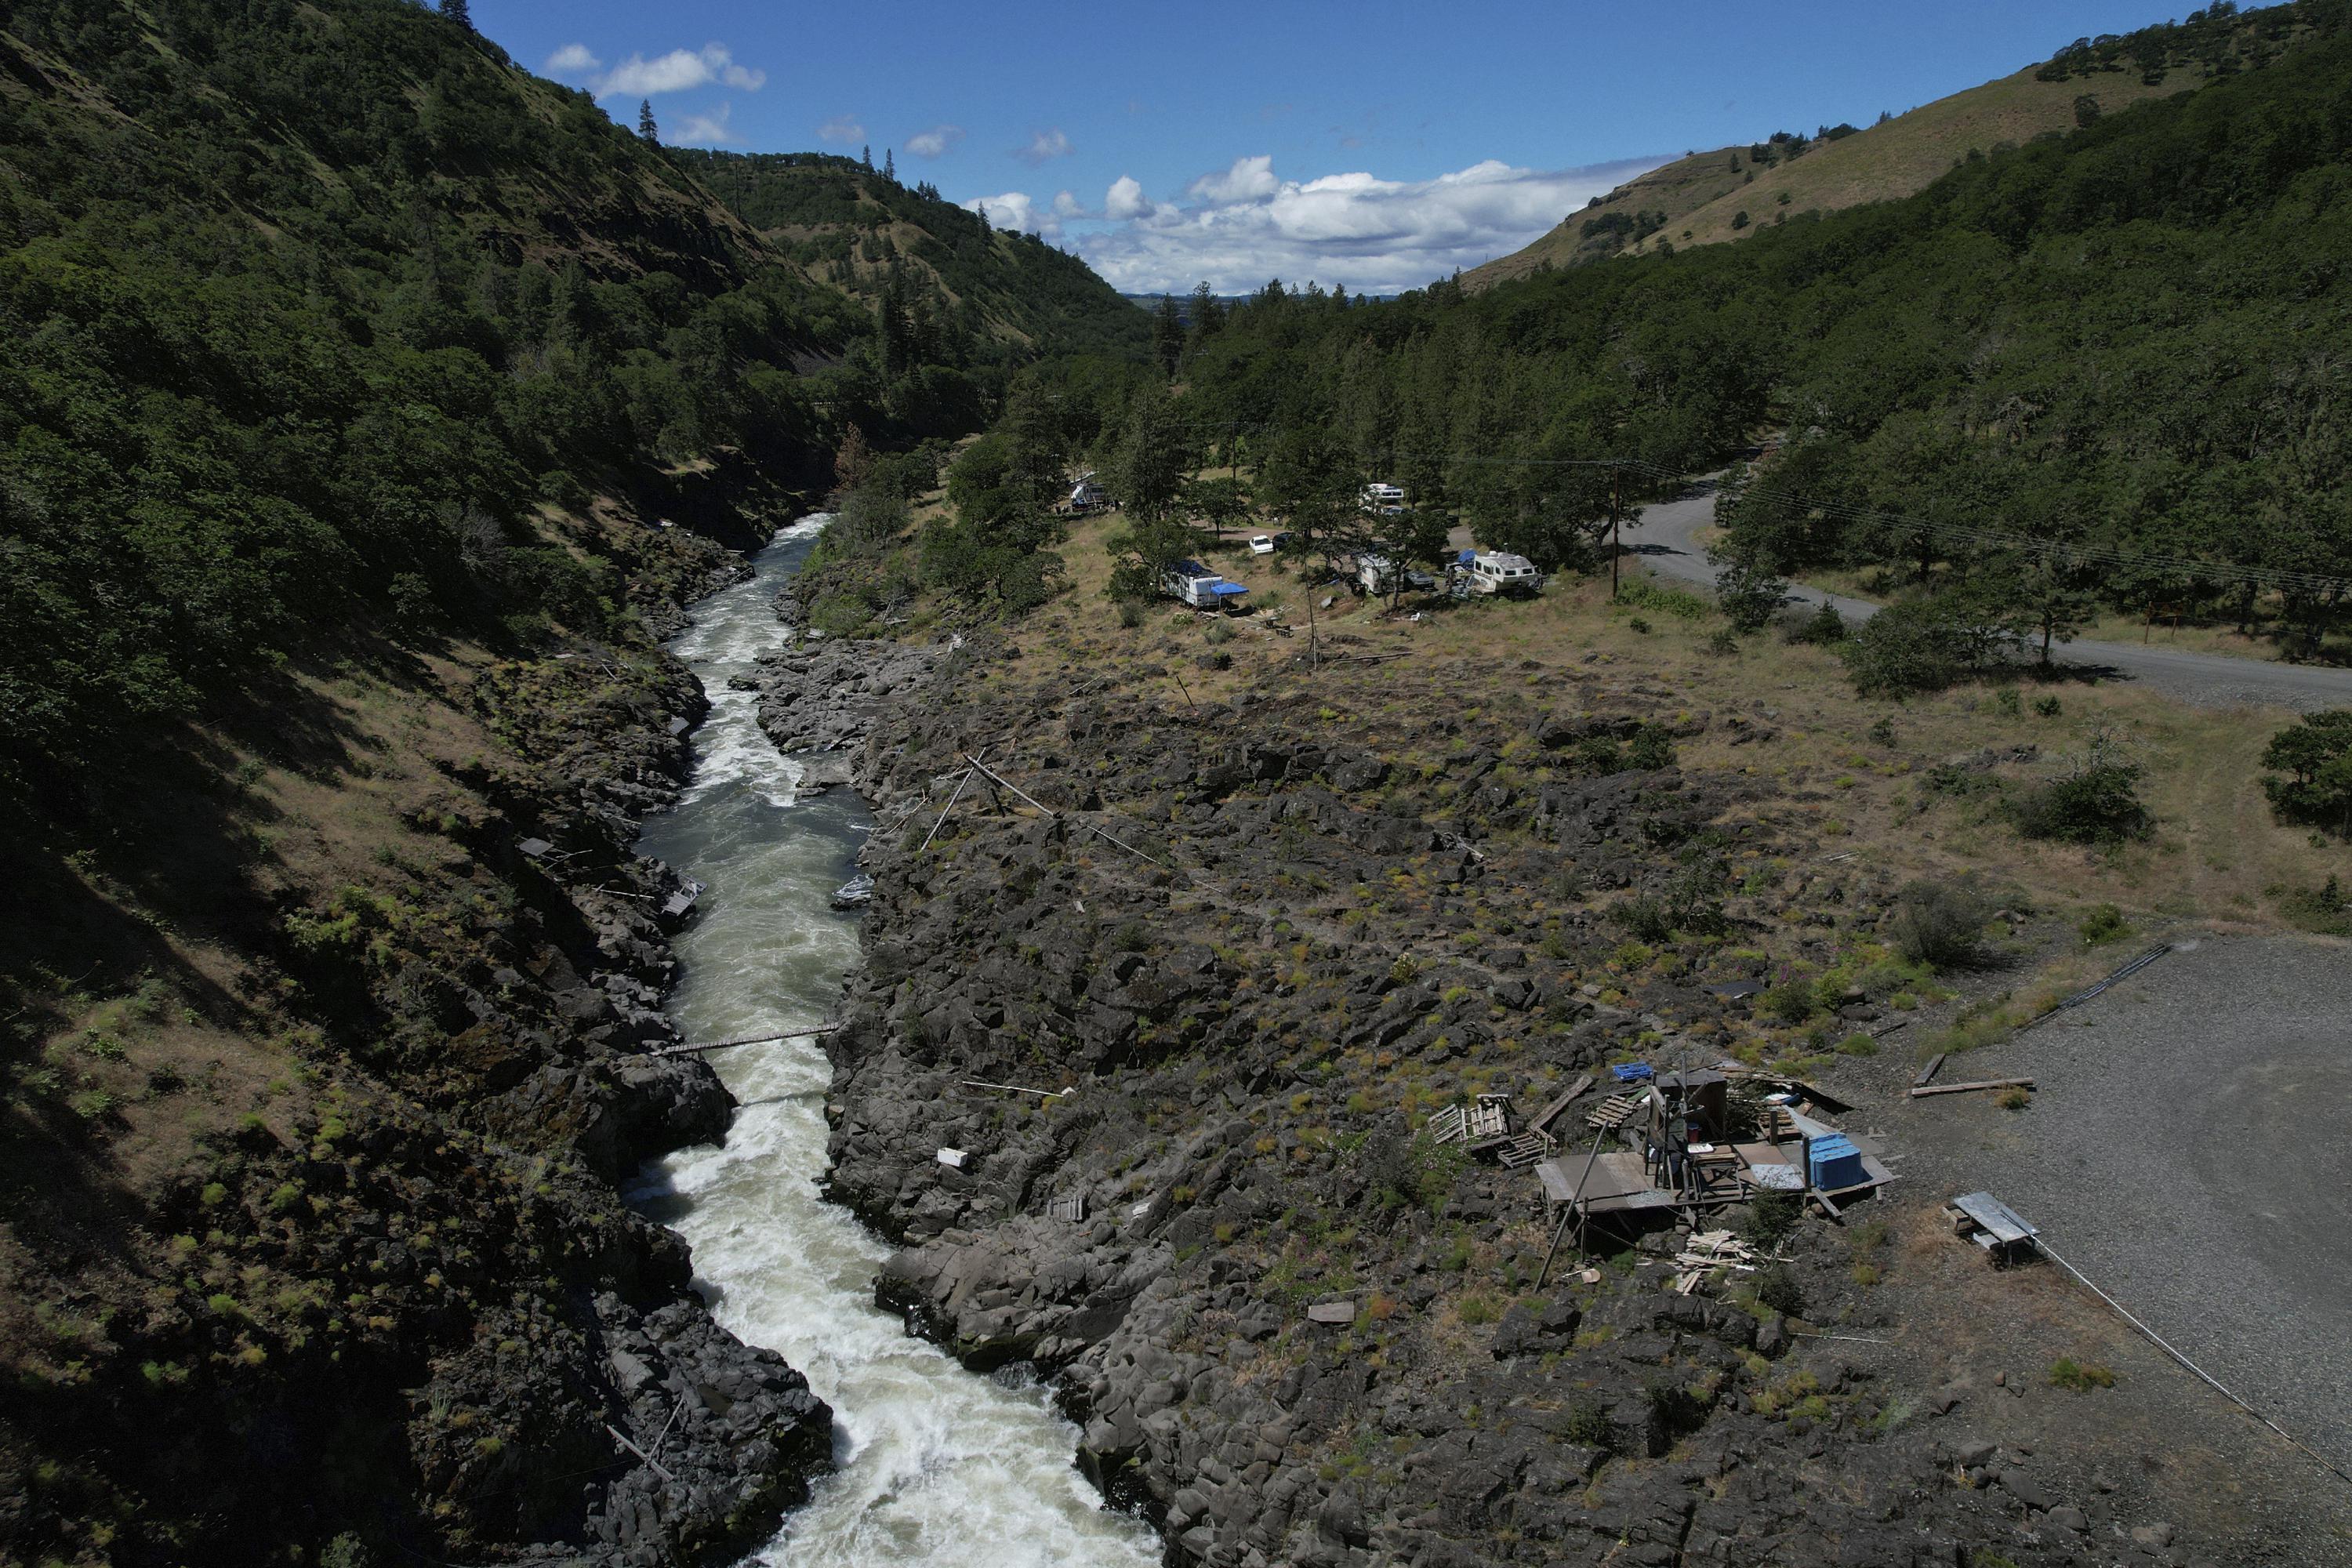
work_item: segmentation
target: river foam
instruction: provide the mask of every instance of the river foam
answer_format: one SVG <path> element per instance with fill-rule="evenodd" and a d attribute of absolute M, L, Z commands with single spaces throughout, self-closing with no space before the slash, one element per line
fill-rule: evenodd
<path fill-rule="evenodd" d="M 1078 1435 L 1036 1387 L 1014 1388 L 971 1373 L 873 1303 L 873 1282 L 888 1249 L 816 1189 L 826 1165 L 828 1062 L 813 1040 L 719 1052 L 712 1059 L 740 1104 L 724 1146 L 687 1149 L 648 1168 L 631 1197 L 691 1244 L 700 1288 L 721 1322 L 744 1340 L 779 1350 L 836 1411 L 836 1472 L 751 1562 L 838 1568 L 938 1564 L 943 1568 L 1150 1568 L 1160 1557 L 1156 1537 L 1141 1521 L 1108 1511 L 1071 1463 Z M 778 755 L 757 727 L 754 693 L 726 690 L 726 682 L 784 640 L 771 602 L 828 520 L 820 515 L 788 527 L 756 558 L 757 574 L 703 601 L 672 649 L 692 665 L 712 699 L 712 710 L 695 736 L 695 773 L 676 807 L 647 824 L 641 848 L 708 884 L 698 920 L 675 941 L 685 977 L 669 1002 L 686 1039 L 722 1038 L 817 1023 L 827 1015 L 858 952 L 855 921 L 828 909 L 871 819 L 846 791 L 800 800 L 799 769 Z"/>

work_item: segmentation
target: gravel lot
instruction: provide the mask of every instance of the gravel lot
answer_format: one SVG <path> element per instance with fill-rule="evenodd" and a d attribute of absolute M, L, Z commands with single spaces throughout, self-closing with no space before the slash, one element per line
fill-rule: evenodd
<path fill-rule="evenodd" d="M 2195 707 L 2225 709 L 2276 703 L 2307 712 L 2352 703 L 2352 670 L 2235 658 L 2173 648 L 2084 640 L 2064 646 L 2058 661 L 2142 684 Z M 1715 522 L 1715 485 L 1704 479 L 1680 499 L 1643 508 L 1639 523 L 1625 531 L 1627 552 L 1664 576 L 1712 585 L 1717 574 L 1696 538 Z M 1877 605 L 1798 585 L 1788 596 L 1800 604 L 1833 603 L 1849 623 L 1870 617 Z"/>
<path fill-rule="evenodd" d="M 1946 1065 L 1941 1080 L 2033 1075 L 2040 1089 L 2030 1110 L 2003 1112 L 1983 1093 L 1908 1101 L 1895 1113 L 1909 1176 L 1932 1192 L 1988 1188 L 2039 1226 L 2053 1248 L 2210 1373 L 2346 1469 L 2352 1470 L 2352 945 L 2316 939 L 2208 937 L 2176 951 L 2093 1002 L 2020 1038 Z M 2313 1471 L 2314 1485 L 2341 1485 Z"/>

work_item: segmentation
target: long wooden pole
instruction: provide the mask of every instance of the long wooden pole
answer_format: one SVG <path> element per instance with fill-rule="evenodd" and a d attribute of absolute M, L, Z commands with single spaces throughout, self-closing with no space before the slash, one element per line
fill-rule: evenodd
<path fill-rule="evenodd" d="M 944 824 L 964 789 L 970 783 L 977 764 L 968 767 L 929 833 L 918 851 L 919 855 L 927 850 Z"/>

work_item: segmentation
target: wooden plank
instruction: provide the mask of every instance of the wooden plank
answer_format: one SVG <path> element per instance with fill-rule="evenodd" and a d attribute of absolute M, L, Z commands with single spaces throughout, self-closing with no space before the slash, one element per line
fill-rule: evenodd
<path fill-rule="evenodd" d="M 1928 1085 L 1946 1058 L 1947 1053 L 1937 1052 L 1925 1066 L 1915 1079 L 1914 1088 L 1924 1088 Z"/>
<path fill-rule="evenodd" d="M 1916 1098 L 1945 1094 L 2003 1089 L 2011 1087 L 2034 1088 L 2034 1079 L 2022 1077 L 1911 1088 L 1909 1097 Z"/>
<path fill-rule="evenodd" d="M 1570 1203 L 1575 1194 L 1558 1160 L 1547 1160 L 1535 1166 L 1536 1173 L 1544 1189 L 1547 1201 L 1554 1205 Z"/>
<path fill-rule="evenodd" d="M 1593 1081 L 1593 1075 L 1587 1073 L 1582 1075 L 1562 1094 L 1549 1104 L 1528 1125 L 1536 1131 L 1544 1131 L 1575 1100 L 1590 1089 Z"/>

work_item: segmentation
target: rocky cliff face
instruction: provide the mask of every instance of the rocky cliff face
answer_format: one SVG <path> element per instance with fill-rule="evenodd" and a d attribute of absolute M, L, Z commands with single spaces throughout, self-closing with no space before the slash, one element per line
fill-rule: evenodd
<path fill-rule="evenodd" d="M 1053 1380 L 1084 1435 L 1078 1458 L 1110 1500 L 1158 1521 L 1175 1563 L 2077 1563 L 2079 1512 L 1969 1432 L 1969 1387 L 1811 1328 L 1872 1339 L 1887 1319 L 1864 1267 L 1886 1236 L 1729 1213 L 1780 1258 L 1768 1291 L 1730 1279 L 1695 1297 L 1666 1289 L 1686 1226 L 1565 1249 L 1538 1288 L 1551 1240 L 1530 1173 L 1475 1163 L 1416 1134 L 1427 1110 L 1486 1089 L 1545 1098 L 1570 1074 L 1629 1056 L 1706 1047 L 1727 1007 L 1690 968 L 1632 977 L 1622 932 L 1590 910 L 1595 894 L 1676 900 L 1694 864 L 1718 888 L 1729 865 L 1801 849 L 1759 819 L 1770 785 L 1675 767 L 1672 741 L 1712 728 L 1769 735 L 1767 715 L 1712 715 L 1596 677 L 1524 696 L 1499 667 L 1424 671 L 1432 696 L 1415 700 L 1361 668 L 1274 680 L 1218 705 L 1176 710 L 1137 696 L 1119 668 L 1053 668 L 983 637 L 875 705 L 841 645 L 778 664 L 780 682 L 823 674 L 842 702 L 803 687 L 770 704 L 780 739 L 856 744 L 856 775 L 883 820 L 866 855 L 877 890 L 835 1053 L 833 1193 L 899 1244 L 878 1293 L 975 1369 L 1024 1363 Z M 1868 879 L 1822 874 L 1806 889 L 1824 936 L 1876 921 Z M 1776 891 L 1717 910 L 1732 929 L 1797 918 Z M 2120 1542 L 2115 1561 L 2168 1561 L 2147 1542 Z M 1468 709 L 1434 692 L 1496 693 Z M 964 771 L 983 752 L 1003 783 Z"/>

